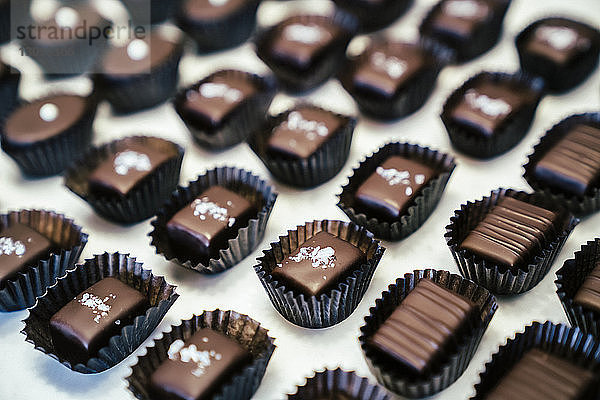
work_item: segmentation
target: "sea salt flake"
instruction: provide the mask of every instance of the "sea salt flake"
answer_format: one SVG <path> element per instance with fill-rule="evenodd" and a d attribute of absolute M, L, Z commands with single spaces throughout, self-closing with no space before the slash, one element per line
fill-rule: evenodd
<path fill-rule="evenodd" d="M 95 316 L 93 319 L 95 323 L 100 323 L 101 318 L 106 317 L 111 310 L 111 306 L 106 303 L 111 299 L 115 299 L 116 295 L 111 294 L 103 299 L 91 293 L 86 292 L 82 294 L 82 298 L 78 300 L 78 303 L 85 307 L 89 308 Z"/>
<path fill-rule="evenodd" d="M 128 174 L 132 170 L 143 172 L 150 171 L 152 167 L 149 157 L 145 154 L 134 151 L 125 151 L 117 154 L 114 161 L 114 169 L 117 174 L 123 176 Z"/>
<path fill-rule="evenodd" d="M 199 89 L 199 93 L 204 97 L 208 99 L 217 98 L 222 98 L 225 102 L 230 103 L 235 103 L 240 101 L 243 97 L 243 93 L 239 90 L 231 87 L 225 83 L 218 83 L 206 82 L 201 85 Z"/>
<path fill-rule="evenodd" d="M 288 129 L 294 131 L 300 131 L 308 140 L 313 141 L 319 136 L 323 137 L 329 135 L 329 130 L 323 122 L 305 119 L 299 111 L 292 111 L 288 116 L 287 121 L 283 124 Z M 293 138 L 289 142 L 291 146 L 295 146 L 297 143 Z"/>
<path fill-rule="evenodd" d="M 444 10 L 446 13 L 455 17 L 464 18 L 473 18 L 481 14 L 483 11 L 484 6 L 476 1 L 472 0 L 452 0 L 444 3 Z"/>
<path fill-rule="evenodd" d="M 202 220 L 206 220 L 207 217 L 211 217 L 217 221 L 225 223 L 230 227 L 234 225 L 236 220 L 234 217 L 229 217 L 227 209 L 218 205 L 217 203 L 210 201 L 206 196 L 201 199 L 196 199 L 191 205 L 194 210 L 193 215 L 198 217 Z"/>
<path fill-rule="evenodd" d="M 537 28 L 535 33 L 536 37 L 545 42 L 557 50 L 562 51 L 574 48 L 578 43 L 579 40 L 581 44 L 589 42 L 587 38 L 580 38 L 579 34 L 571 28 L 560 26 L 542 26 Z"/>
<path fill-rule="evenodd" d="M 323 268 L 321 269 L 334 268 L 335 266 L 336 258 L 335 251 L 332 247 L 328 247 L 322 248 L 319 246 L 314 247 L 312 246 L 309 246 L 300 248 L 298 254 L 295 256 L 289 258 L 295 262 L 300 262 L 304 260 L 310 260 L 313 268 Z"/>
<path fill-rule="evenodd" d="M 9 255 L 23 256 L 26 252 L 26 246 L 22 242 L 11 237 L 0 237 L 0 256 L 3 255 L 11 256 Z"/>
<path fill-rule="evenodd" d="M 283 33 L 284 38 L 287 40 L 301 43 L 311 45 L 317 44 L 329 39 L 331 35 L 328 31 L 321 27 L 313 24 L 309 25 L 301 24 L 295 24 L 286 26 Z"/>
<path fill-rule="evenodd" d="M 371 55 L 371 63 L 380 70 L 384 71 L 388 75 L 393 79 L 397 79 L 401 77 L 408 69 L 408 65 L 405 61 L 398 58 L 394 56 L 388 57 L 382 52 L 376 52 Z"/>
<path fill-rule="evenodd" d="M 173 342 L 169 348 L 168 353 L 169 360 L 180 361 L 184 363 L 188 363 L 195 364 L 191 374 L 197 377 L 201 377 L 205 374 L 207 369 L 211 366 L 213 361 L 219 361 L 222 359 L 222 355 L 213 350 L 199 350 L 195 344 L 192 344 L 186 347 L 184 342 L 179 339 Z M 205 337 L 201 339 L 204 343 L 208 342 L 208 338 Z"/>
<path fill-rule="evenodd" d="M 465 95 L 465 99 L 470 106 L 493 118 L 497 118 L 509 114 L 512 109 L 508 103 L 502 99 L 495 99 L 479 93 L 473 89 L 469 89 Z"/>

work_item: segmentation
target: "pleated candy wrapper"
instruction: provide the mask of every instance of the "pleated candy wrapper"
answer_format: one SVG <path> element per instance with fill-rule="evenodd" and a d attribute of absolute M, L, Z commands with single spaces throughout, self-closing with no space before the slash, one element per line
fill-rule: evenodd
<path fill-rule="evenodd" d="M 314 373 L 312 377 L 307 378 L 305 384 L 297 387 L 294 394 L 289 394 L 287 398 L 290 400 L 306 400 L 334 398 L 336 394 L 342 394 L 350 398 L 357 400 L 392 400 L 391 395 L 383 388 L 378 385 L 370 383 L 368 379 L 357 375 L 352 371 L 345 371 L 338 367 L 334 370 L 328 369 Z"/>

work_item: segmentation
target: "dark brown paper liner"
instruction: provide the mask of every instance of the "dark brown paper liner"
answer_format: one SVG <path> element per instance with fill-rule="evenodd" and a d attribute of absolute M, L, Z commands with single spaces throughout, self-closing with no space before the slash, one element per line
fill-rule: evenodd
<path fill-rule="evenodd" d="M 360 31 L 365 32 L 370 32 L 382 29 L 393 23 L 405 13 L 413 4 L 415 0 L 386 0 L 379 2 L 375 2 L 360 0 L 334 0 L 335 4 L 340 8 L 348 11 L 358 19 L 360 27 Z"/>
<path fill-rule="evenodd" d="M 288 236 L 280 236 L 279 242 L 271 243 L 271 248 L 263 251 L 264 255 L 257 259 L 258 263 L 254 268 L 274 307 L 283 317 L 294 324 L 307 328 L 324 328 L 337 324 L 351 315 L 358 305 L 367 289 L 376 268 L 385 250 L 369 231 L 353 223 L 331 220 L 308 222 L 292 231 L 288 231 Z M 320 296 L 306 296 L 287 288 L 284 282 L 280 282 L 274 279 L 271 272 L 282 260 L 309 239 L 321 231 L 327 232 L 357 247 L 367 255 L 367 261 L 356 269 L 335 288 Z"/>
<path fill-rule="evenodd" d="M 134 136 L 113 141 L 99 147 L 90 149 L 84 156 L 71 165 L 65 174 L 65 185 L 73 192 L 87 202 L 99 214 L 109 220 L 122 224 L 130 224 L 142 221 L 154 215 L 176 187 L 179 181 L 180 170 L 185 149 L 174 143 L 160 138 L 145 136 Z M 89 176 L 100 163 L 114 154 L 119 143 L 125 141 L 139 142 L 164 149 L 175 150 L 176 155 L 158 168 L 138 185 L 126 196 L 105 196 L 99 197 L 89 193 Z"/>
<path fill-rule="evenodd" d="M 222 311 L 218 309 L 213 311 L 205 311 L 200 315 L 194 315 L 191 319 L 182 321 L 180 325 L 172 326 L 170 331 L 164 332 L 162 338 L 155 340 L 154 345 L 146 348 L 146 354 L 139 357 L 137 363 L 133 366 L 131 375 L 127 377 L 128 388 L 138 400 L 151 400 L 148 390 L 151 375 L 168 356 L 168 349 L 175 340 L 187 340 L 197 331 L 204 328 L 209 328 L 224 335 L 237 342 L 251 353 L 253 361 L 221 386 L 220 391 L 211 398 L 215 400 L 239 400 L 250 399 L 258 388 L 264 375 L 268 363 L 275 348 L 274 339 L 268 335 L 268 331 L 257 322 L 248 316 L 232 311 Z"/>
<path fill-rule="evenodd" d="M 111 105 L 114 111 L 118 114 L 133 113 L 145 109 L 154 107 L 168 100 L 175 94 L 178 81 L 178 70 L 180 61 L 183 54 L 183 43 L 178 43 L 170 56 L 160 64 L 154 67 L 149 71 L 129 76 L 123 75 L 111 76 L 99 73 L 95 78 L 101 94 Z"/>
<path fill-rule="evenodd" d="M 335 113 L 334 114 L 344 122 L 338 133 L 327 141 L 306 159 L 292 160 L 282 157 L 272 157 L 267 151 L 268 140 L 274 128 L 287 119 L 289 113 L 296 107 L 275 116 L 270 116 L 260 129 L 249 140 L 249 145 L 276 179 L 286 184 L 300 188 L 311 188 L 321 184 L 333 178 L 342 169 L 348 158 L 355 126 L 357 122 L 355 118 Z M 308 106 L 325 111 L 330 112 L 319 107 L 299 102 L 295 107 Z"/>
<path fill-rule="evenodd" d="M 303 15 L 299 16 L 302 22 L 320 21 L 325 20 L 340 27 L 345 33 L 337 47 L 314 64 L 314 67 L 307 71 L 300 71 L 277 61 L 272 59 L 270 55 L 270 45 L 273 36 L 279 29 L 279 24 L 262 30 L 256 36 L 254 41 L 257 55 L 273 72 L 277 78 L 278 82 L 283 89 L 290 92 L 306 92 L 317 87 L 326 81 L 336 73 L 344 58 L 345 51 L 348 44 L 357 31 L 358 26 L 358 22 L 355 17 L 338 9 L 332 16 L 308 15 Z"/>
<path fill-rule="evenodd" d="M 169 200 L 161 209 L 151 223 L 154 229 L 148 234 L 152 238 L 151 245 L 155 247 L 157 254 L 161 254 L 167 259 L 187 268 L 201 273 L 212 274 L 223 272 L 237 264 L 254 251 L 263 239 L 269 217 L 277 197 L 273 187 L 250 172 L 234 167 L 220 167 L 206 172 L 196 180 L 189 183 L 187 187 L 178 187 Z M 220 250 L 218 259 L 211 258 L 207 265 L 200 263 L 196 263 L 178 253 L 171 245 L 166 226 L 168 222 L 177 212 L 190 203 L 203 192 L 207 189 L 216 185 L 223 186 L 238 193 L 252 203 L 259 211 L 257 215 L 249 220 L 248 225 L 239 229 L 236 236 L 228 240 L 229 246 L 225 249 Z"/>
<path fill-rule="evenodd" d="M 0 121 L 2 121 L 12 112 L 18 101 L 18 97 L 19 85 L 21 77 L 21 73 L 8 65 L 4 64 L 9 71 L 5 72 L 5 76 L 0 76 Z"/>
<path fill-rule="evenodd" d="M 534 117 L 538 105 L 544 93 L 544 81 L 540 78 L 527 75 L 521 72 L 513 74 L 494 72 L 482 72 L 469 79 L 449 96 L 443 107 L 441 118 L 447 130 L 453 146 L 460 151 L 472 157 L 479 159 L 488 159 L 504 153 L 516 146 L 527 133 Z M 530 106 L 524 107 L 515 113 L 490 136 L 485 138 L 471 134 L 465 126 L 452 121 L 450 114 L 453 108 L 464 96 L 467 90 L 480 81 L 503 82 L 509 82 L 527 87 L 537 94 L 537 99 Z"/>
<path fill-rule="evenodd" d="M 596 339 L 600 339 L 600 313 L 591 309 L 585 308 L 578 304 L 574 304 L 574 297 L 583 284 L 585 280 L 596 266 L 596 264 L 600 259 L 600 239 L 597 238 L 581 246 L 581 249 L 575 253 L 574 257 L 565 261 L 562 268 L 558 270 L 556 274 L 557 278 L 555 282 L 559 299 L 571 325 L 575 327 L 579 327 L 583 333 L 592 334 Z"/>
<path fill-rule="evenodd" d="M 485 366 L 485 371 L 480 374 L 480 382 L 475 385 L 476 394 L 469 400 L 483 400 L 502 378 L 523 356 L 530 349 L 537 348 L 565 359 L 574 364 L 597 373 L 600 369 L 600 345 L 592 336 L 582 333 L 579 328 L 571 328 L 561 324 L 554 324 L 548 321 L 543 323 L 535 322 L 525 328 L 523 332 L 516 333 L 514 337 L 509 339 L 493 356 L 491 360 Z"/>
<path fill-rule="evenodd" d="M 30 265 L 14 279 L 8 280 L 0 290 L 0 312 L 5 312 L 21 310 L 30 307 L 35 304 L 36 298 L 44 294 L 47 288 L 55 284 L 56 280 L 72 268 L 78 260 L 88 240 L 88 235 L 82 232 L 82 228 L 65 216 L 52 211 L 38 210 L 19 210 L 0 215 L 0 231 L 6 227 L 18 223 L 28 226 L 49 239 L 59 248 L 60 252 L 51 252 L 48 257 L 40 261 L 35 265 Z"/>
<path fill-rule="evenodd" d="M 237 10 L 221 18 L 207 19 L 195 21 L 182 13 L 184 8 L 180 7 L 180 11 L 177 17 L 177 24 L 196 42 L 198 53 L 207 53 L 231 48 L 239 45 L 249 39 L 256 27 L 256 15 L 260 0 L 250 0 Z"/>
<path fill-rule="evenodd" d="M 550 150 L 574 127 L 579 124 L 587 124 L 595 126 L 600 129 L 600 112 L 574 115 L 568 117 L 552 127 L 541 139 L 537 145 L 533 148 L 533 152 L 528 157 L 528 161 L 524 166 L 524 177 L 533 189 L 565 207 L 578 216 L 585 216 L 600 210 L 600 184 L 596 182 L 595 186 L 584 197 L 566 193 L 561 193 L 559 189 L 552 188 L 537 180 L 535 176 L 535 167 L 544 155 Z"/>
<path fill-rule="evenodd" d="M 563 210 L 550 200 L 539 194 L 530 194 L 509 189 L 498 189 L 491 192 L 491 195 L 479 200 L 461 205 L 460 210 L 456 210 L 450 220 L 450 224 L 446 226 L 446 241 L 462 275 L 485 287 L 495 294 L 510 295 L 519 294 L 527 291 L 534 287 L 545 277 L 574 227 L 579 223 L 579 219 Z M 514 271 L 478 256 L 465 249 L 460 249 L 460 245 L 465 238 L 505 195 L 523 201 L 548 209 L 567 214 L 566 218 L 567 222 L 556 238 L 550 242 L 534 256 L 527 266 Z"/>
<path fill-rule="evenodd" d="M 298 386 L 294 394 L 289 394 L 287 398 L 291 400 L 308 400 L 333 398 L 337 394 L 343 394 L 356 400 L 391 400 L 392 398 L 385 389 L 375 384 L 370 383 L 368 379 L 357 375 L 352 371 L 345 371 L 338 367 L 336 370 L 325 369 L 324 371 L 317 372 L 311 377 L 307 378 L 306 382 L 303 386 Z"/>
<path fill-rule="evenodd" d="M 539 76 L 545 80 L 548 90 L 558 93 L 562 93 L 571 89 L 583 82 L 595 69 L 598 64 L 598 58 L 600 54 L 600 31 L 587 24 L 561 17 L 547 17 L 536 21 L 527 26 L 515 39 L 515 43 L 519 56 L 521 69 L 531 74 Z M 582 57 L 578 57 L 576 61 L 564 64 L 558 64 L 553 62 L 547 58 L 533 54 L 527 52 L 526 46 L 527 41 L 538 26 L 547 21 L 551 21 L 577 23 L 583 29 L 589 32 L 592 37 L 590 48 Z"/>
<path fill-rule="evenodd" d="M 456 62 L 463 63 L 469 61 L 481 55 L 494 47 L 501 37 L 504 17 L 512 0 L 494 0 L 494 3 L 503 4 L 498 10 L 491 12 L 486 21 L 479 24 L 478 28 L 474 30 L 471 36 L 465 39 L 457 38 L 450 35 L 441 35 L 437 33 L 428 32 L 427 27 L 439 12 L 443 2 L 439 1 L 428 13 L 421 24 L 420 29 L 421 34 L 425 37 L 429 37 L 433 40 L 437 41 L 454 50 Z"/>
<path fill-rule="evenodd" d="M 337 205 L 352 221 L 374 233 L 375 237 L 385 240 L 396 241 L 401 240 L 420 228 L 436 207 L 440 200 L 449 179 L 456 165 L 452 156 L 424 147 L 412 144 L 395 142 L 386 144 L 374 153 L 361 162 L 358 168 L 355 168 L 346 185 L 342 187 L 342 191 L 338 196 L 339 201 Z M 438 175 L 425 186 L 404 215 L 398 221 L 390 223 L 369 216 L 354 209 L 354 195 L 359 187 L 388 157 L 397 155 L 418 161 L 434 169 Z"/>
<path fill-rule="evenodd" d="M 19 143 L 11 142 L 4 134 L 5 119 L 2 125 L 1 143 L 3 149 L 17 164 L 24 175 L 31 177 L 44 177 L 62 173 L 74 160 L 78 158 L 88 149 L 91 144 L 93 133 L 93 125 L 98 103 L 97 95 L 93 92 L 87 99 L 86 109 L 79 120 L 62 132 L 47 139 L 29 143 Z M 14 107 L 13 111 L 27 103 L 22 101 L 21 105 Z M 62 93 L 53 93 L 57 95 Z"/>
<path fill-rule="evenodd" d="M 356 66 L 367 56 L 363 53 L 353 57 L 347 57 L 346 64 L 339 75 L 339 80 L 346 91 L 353 97 L 362 113 L 375 119 L 390 120 L 401 118 L 410 115 L 423 106 L 430 96 L 436 84 L 437 77 L 442 68 L 451 62 L 453 53 L 450 49 L 426 39 L 422 39 L 418 45 L 433 59 L 431 65 L 410 79 L 402 87 L 392 98 L 379 94 L 373 91 L 356 90 L 353 81 L 353 77 Z M 391 49 L 403 42 L 390 41 L 382 37 L 376 37 L 372 45 L 382 44 Z"/>
<path fill-rule="evenodd" d="M 359 340 L 369 366 L 379 382 L 389 390 L 399 395 L 411 398 L 418 398 L 430 396 L 443 390 L 457 380 L 466 369 L 482 338 L 497 308 L 496 299 L 488 290 L 467 279 L 447 271 L 427 269 L 425 270 L 416 270 L 412 273 L 407 273 L 388 288 L 370 309 L 370 315 L 365 318 L 365 323 L 361 328 L 361 334 Z M 444 362 L 427 375 L 415 380 L 411 380 L 376 353 L 370 349 L 366 342 L 377 330 L 418 283 L 422 278 L 427 278 L 459 295 L 469 299 L 480 308 L 479 323 L 472 327 L 470 332 L 461 337 L 456 349 L 450 354 Z"/>
<path fill-rule="evenodd" d="M 276 85 L 272 76 L 263 77 L 250 73 L 234 70 L 221 70 L 212 74 L 195 84 L 180 91 L 173 101 L 176 112 L 187 126 L 196 142 L 203 147 L 214 151 L 224 149 L 245 141 L 255 131 L 260 127 L 276 92 Z M 208 131 L 195 125 L 191 116 L 187 115 L 183 108 L 183 103 L 189 90 L 196 90 L 204 83 L 208 81 L 215 75 L 236 76 L 242 76 L 254 83 L 258 89 L 257 93 L 251 96 L 241 104 L 222 121 L 217 128 Z"/>
<path fill-rule="evenodd" d="M 128 254 L 114 253 L 103 253 L 82 263 L 62 277 L 41 296 L 30 310 L 28 317 L 24 320 L 25 326 L 22 332 L 26 337 L 26 341 L 33 344 L 36 349 L 48 355 L 73 371 L 88 374 L 102 372 L 118 364 L 132 353 L 153 331 L 179 295 L 175 291 L 176 287 L 167 283 L 163 277 L 153 275 L 151 271 L 142 268 L 142 264 Z M 147 299 L 150 305 L 144 315 L 137 316 L 131 324 L 123 327 L 120 334 L 112 337 L 108 345 L 99 350 L 97 356 L 89 359 L 85 365 L 80 363 L 74 364 L 57 354 L 52 342 L 49 323 L 52 316 L 79 294 L 105 277 L 114 277 L 136 290 L 140 291 Z"/>

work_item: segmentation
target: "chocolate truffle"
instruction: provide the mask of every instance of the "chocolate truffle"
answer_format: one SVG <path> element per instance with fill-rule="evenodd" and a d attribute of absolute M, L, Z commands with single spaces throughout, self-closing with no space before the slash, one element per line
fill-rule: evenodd
<path fill-rule="evenodd" d="M 338 284 L 343 282 L 346 277 L 366 262 L 366 256 L 363 251 L 351 244 L 325 231 L 321 231 L 305 242 L 283 259 L 271 272 L 272 277 L 285 285 L 287 289 L 291 289 L 307 296 L 319 296 L 333 289 L 337 288 Z"/>
<path fill-rule="evenodd" d="M 592 310 L 600 314 L 600 263 L 596 262 L 596 266 L 585 279 L 582 285 L 575 294 L 574 303 L 580 305 L 586 309 Z"/>
<path fill-rule="evenodd" d="M 50 240 L 41 234 L 27 226 L 22 224 L 15 223 L 0 230 L 0 289 L 9 280 L 15 278 L 18 273 L 25 271 L 28 266 L 35 265 L 40 260 L 48 257 L 53 246 Z"/>
<path fill-rule="evenodd" d="M 221 50 L 240 45 L 250 37 L 256 26 L 256 12 L 260 0 L 183 0 L 177 18 L 178 25 L 196 42 L 199 52 L 208 52 Z"/>
<path fill-rule="evenodd" d="M 99 73 L 96 77 L 97 85 L 102 93 L 111 104 L 114 110 L 119 113 L 135 112 L 147 108 L 153 107 L 167 100 L 175 93 L 178 80 L 178 67 L 182 52 L 182 45 L 176 41 L 167 39 L 157 32 L 153 32 L 143 39 L 135 39 L 120 47 L 113 47 L 107 51 L 102 60 Z"/>
<path fill-rule="evenodd" d="M 175 146 L 168 150 L 163 147 L 153 145 L 139 141 L 125 139 L 125 140 L 118 142 L 112 155 L 98 164 L 88 177 L 89 193 L 97 197 L 123 197 L 128 196 L 130 192 L 155 173 L 163 165 L 178 156 Z"/>
<path fill-rule="evenodd" d="M 10 115 L 6 121 L 3 132 L 5 140 L 14 145 L 26 145 L 47 140 L 57 136 L 71 128 L 83 119 L 89 109 L 89 99 L 84 97 L 73 95 L 58 95 L 35 101 L 31 103 L 23 105 L 18 108 Z"/>
<path fill-rule="evenodd" d="M 548 88 L 554 91 L 561 92 L 568 90 L 585 80 L 598 64 L 598 56 L 600 52 L 600 32 L 592 27 L 582 23 L 564 18 L 547 18 L 535 22 L 529 26 L 517 37 L 516 42 L 522 68 L 525 71 L 542 77 L 546 80 Z"/>
<path fill-rule="evenodd" d="M 466 237 L 460 245 L 460 249 L 465 249 L 487 260 L 512 269 L 525 268 L 541 250 L 554 240 L 564 222 L 560 214 L 526 202 L 505 196 L 498 203 Z"/>
<path fill-rule="evenodd" d="M 339 132 L 343 125 L 342 119 L 333 113 L 319 108 L 308 106 L 299 106 L 289 112 L 286 119 L 273 129 L 267 143 L 267 150 L 271 156 L 289 159 L 307 159 L 312 155 L 326 142 Z"/>
<path fill-rule="evenodd" d="M 196 126 L 209 134 L 215 131 L 225 123 L 230 117 L 237 110 L 254 95 L 259 91 L 252 80 L 243 74 L 228 74 L 223 71 L 212 75 L 201 83 L 198 87 L 190 88 L 186 93 L 186 98 L 180 106 L 180 115 L 190 123 Z"/>
<path fill-rule="evenodd" d="M 50 322 L 50 332 L 55 350 L 58 354 L 73 363 L 86 363 L 89 358 L 94 357 L 101 348 L 106 346 L 111 337 L 118 334 L 122 328 L 132 323 L 135 317 L 143 314 L 148 305 L 147 299 L 139 292 L 114 277 L 106 277 L 82 292 L 51 317 Z"/>
<path fill-rule="evenodd" d="M 420 162 L 399 156 L 391 156 L 375 169 L 368 179 L 358 187 L 355 194 L 356 208 L 359 212 L 363 212 L 369 217 L 374 217 L 389 221 L 399 220 L 400 217 L 406 214 L 409 207 L 414 203 L 414 199 L 420 195 L 422 189 L 436 176 L 436 172 L 430 167 Z"/>
<path fill-rule="evenodd" d="M 150 378 L 150 391 L 152 399 L 188 400 L 209 399 L 219 392 L 222 385 L 230 381 L 247 364 L 251 361 L 252 357 L 249 351 L 234 340 L 220 333 L 208 328 L 202 328 L 197 331 L 186 341 L 178 339 L 171 344 L 168 350 L 168 357 L 152 374 Z"/>
<path fill-rule="evenodd" d="M 429 37 L 453 49 L 456 53 L 457 60 L 463 62 L 474 58 L 488 50 L 496 43 L 500 35 L 503 17 L 511 0 L 442 0 L 433 8 L 422 24 L 420 30 L 425 37 Z"/>
<path fill-rule="evenodd" d="M 600 128 L 583 124 L 579 124 L 570 129 L 565 136 L 546 152 L 535 164 L 533 168 L 533 175 L 535 179 L 546 186 L 577 196 L 583 196 L 593 187 L 597 185 L 600 172 Z"/>
<path fill-rule="evenodd" d="M 449 118 L 455 123 L 464 127 L 474 135 L 488 137 L 498 134 L 499 128 L 515 114 L 519 113 L 525 108 L 535 103 L 537 94 L 528 87 L 500 82 L 488 82 L 479 83 L 468 88 L 461 99 L 449 113 Z"/>
<path fill-rule="evenodd" d="M 167 230 L 172 246 L 182 252 L 186 257 L 198 262 L 205 262 L 210 258 L 218 258 L 219 250 L 227 248 L 228 240 L 236 237 L 239 229 L 247 225 L 250 218 L 256 217 L 257 211 L 249 201 L 233 191 L 220 186 L 212 186 L 200 194 L 197 198 L 174 215 L 167 224 Z"/>
<path fill-rule="evenodd" d="M 335 73 L 348 43 L 351 38 L 351 28 L 342 25 L 332 18 L 325 16 L 306 15 L 302 16 L 294 16 L 286 19 L 267 31 L 258 39 L 257 50 L 258 55 L 272 70 L 285 88 L 292 91 L 304 91 L 312 89 L 319 85 Z"/>
<path fill-rule="evenodd" d="M 592 371 L 578 366 L 569 361 L 539 349 L 535 348 L 526 352 L 523 356 L 485 397 L 486 400 L 511 400 L 515 399 L 526 400 L 548 399 L 557 400 L 591 400 L 597 398 L 598 378 Z"/>
<path fill-rule="evenodd" d="M 469 300 L 439 285 L 428 279 L 422 279 L 367 341 L 372 348 L 391 361 L 398 363 L 409 373 L 419 375 L 425 374 L 432 370 L 453 348 L 460 340 L 460 336 L 472 326 L 478 310 L 476 305 Z"/>

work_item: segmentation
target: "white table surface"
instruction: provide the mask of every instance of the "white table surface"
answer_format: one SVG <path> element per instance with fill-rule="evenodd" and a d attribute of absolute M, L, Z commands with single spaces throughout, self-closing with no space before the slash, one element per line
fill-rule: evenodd
<path fill-rule="evenodd" d="M 71 371 L 26 343 L 20 331 L 27 311 L 0 315 L 0 399 L 90 400 L 133 399 L 124 380 L 143 348 L 169 326 L 204 310 L 232 309 L 249 315 L 263 324 L 276 339 L 277 346 L 254 400 L 282 399 L 316 369 L 342 367 L 374 380 L 368 369 L 357 339 L 365 315 L 387 285 L 413 269 L 432 267 L 459 273 L 444 240 L 445 228 L 453 211 L 468 200 L 478 199 L 500 186 L 529 190 L 522 176 L 522 167 L 532 147 L 546 130 L 570 114 L 600 109 L 600 75 L 597 70 L 584 84 L 566 95 L 545 97 L 540 104 L 530 131 L 518 146 L 506 154 L 491 161 L 482 162 L 455 153 L 438 115 L 449 94 L 470 76 L 482 70 L 517 71 L 518 61 L 513 39 L 529 22 L 554 13 L 598 24 L 600 20 L 600 3 L 596 0 L 514 0 L 505 19 L 505 28 L 500 44 L 474 61 L 458 67 L 448 67 L 440 74 L 435 91 L 423 108 L 413 115 L 394 123 L 382 124 L 363 118 L 357 126 L 348 163 L 335 178 L 313 190 L 302 191 L 274 182 L 280 194 L 269 222 L 264 241 L 255 252 L 234 268 L 217 276 L 204 276 L 182 268 L 156 255 L 147 236 L 151 229 L 149 220 L 131 227 L 121 227 L 98 217 L 87 204 L 64 187 L 62 177 L 25 181 L 10 157 L 0 152 L 0 212 L 23 208 L 42 208 L 60 211 L 75 219 L 90 236 L 83 257 L 107 251 L 129 252 L 158 274 L 178 286 L 179 298 L 151 337 L 132 355 L 110 370 L 96 375 L 84 375 Z M 336 197 L 350 172 L 364 156 L 390 140 L 406 141 L 425 145 L 454 154 L 458 165 L 437 208 L 422 228 L 404 241 L 385 244 L 387 250 L 360 305 L 348 319 L 330 329 L 310 330 L 291 325 L 273 308 L 253 269 L 256 256 L 281 234 L 310 219 L 348 219 L 336 206 Z M 474 393 L 473 388 L 485 363 L 506 339 L 532 321 L 568 322 L 555 293 L 555 271 L 584 243 L 600 234 L 600 213 L 580 223 L 568 240 L 550 272 L 536 288 L 520 296 L 499 299 L 499 308 L 467 370 L 457 382 L 433 398 L 446 400 L 466 399 Z M 269 173 L 244 143 L 220 153 L 210 153 L 197 146 L 169 103 L 128 117 L 115 117 L 107 104 L 101 104 L 94 127 L 96 144 L 129 135 L 146 133 L 174 140 L 187 148 L 181 176 L 182 184 L 216 166 L 233 165 L 251 170 L 269 180 Z M 191 84 L 219 67 L 232 67 L 262 73 L 267 69 L 255 55 L 250 44 L 204 58 L 187 53 L 181 65 L 182 84 Z M 310 100 L 339 112 L 356 113 L 355 105 L 336 80 L 331 80 L 308 96 Z M 388 31 L 396 37 L 409 39 L 415 37 L 419 22 L 436 0 L 416 0 L 414 6 Z M 310 11 L 328 7 L 327 2 L 307 0 L 294 2 L 265 1 L 259 11 L 259 22 L 270 23 L 289 10 L 306 5 Z M 30 99 L 57 86 L 85 86 L 85 79 L 49 84 L 32 75 L 25 77 L 21 95 Z M 291 97 L 279 94 L 273 105 L 272 111 L 280 111 L 290 104 Z M 21 59 L 18 66 L 28 71 L 36 71 L 30 60 Z M 13 44 L 1 49 L 5 58 L 16 52 L 17 46 Z"/>

